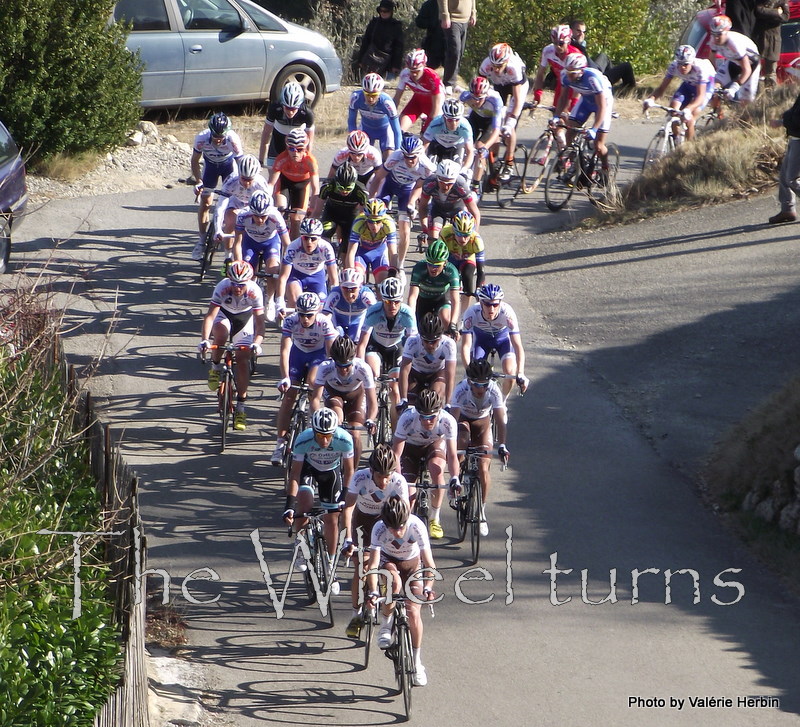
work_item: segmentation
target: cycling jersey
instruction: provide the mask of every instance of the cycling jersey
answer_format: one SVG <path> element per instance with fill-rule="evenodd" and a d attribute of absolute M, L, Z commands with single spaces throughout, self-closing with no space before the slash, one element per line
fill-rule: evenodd
<path fill-rule="evenodd" d="M 368 467 L 355 472 L 348 487 L 348 492 L 356 494 L 357 498 L 355 508 L 363 513 L 374 516 L 380 515 L 383 503 L 393 496 L 397 496 L 408 502 L 409 498 L 408 484 L 404 477 L 398 472 L 392 472 L 383 490 L 376 485 L 372 476 L 372 472 Z"/>
<path fill-rule="evenodd" d="M 252 280 L 247 281 L 243 290 L 238 293 L 232 282 L 227 278 L 223 278 L 215 287 L 211 299 L 211 304 L 219 306 L 223 310 L 231 314 L 248 313 L 246 312 L 258 313 L 264 309 L 263 293 L 260 287 Z"/>
<path fill-rule="evenodd" d="M 463 316 L 462 333 L 469 334 L 477 332 L 486 334 L 496 339 L 507 338 L 509 334 L 520 334 L 516 315 L 512 307 L 507 302 L 501 302 L 497 317 L 493 320 L 488 320 L 483 316 L 480 303 L 474 304 L 467 309 Z"/>
<path fill-rule="evenodd" d="M 422 196 L 429 198 L 435 203 L 446 207 L 460 204 L 459 207 L 463 207 L 463 204 L 474 199 L 475 195 L 466 179 L 463 175 L 459 175 L 453 185 L 446 191 L 442 191 L 434 174 L 427 178 L 422 185 Z"/>
<path fill-rule="evenodd" d="M 383 245 L 393 244 L 397 244 L 397 231 L 395 222 L 389 217 L 385 216 L 382 220 L 381 226 L 374 233 L 369 227 L 366 216 L 362 213 L 356 218 L 351 231 L 349 243 L 365 250 L 375 250 Z"/>
<path fill-rule="evenodd" d="M 273 159 L 286 149 L 285 138 L 293 129 L 303 127 L 310 130 L 314 128 L 314 112 L 303 103 L 292 117 L 286 116 L 284 105 L 277 100 L 270 102 L 266 113 L 265 125 L 273 129 L 268 150 L 268 158 Z"/>
<path fill-rule="evenodd" d="M 353 441 L 351 435 L 340 426 L 334 432 L 329 446 L 324 448 L 319 445 L 314 435 L 314 430 L 309 428 L 300 433 L 295 442 L 292 451 L 292 457 L 294 461 L 306 462 L 319 471 L 330 471 L 340 467 L 342 459 L 353 459 Z"/>
<path fill-rule="evenodd" d="M 373 527 L 370 547 L 372 551 L 380 552 L 389 557 L 402 561 L 415 560 L 419 558 L 422 550 L 429 551 L 431 547 L 427 529 L 422 521 L 417 516 L 412 514 L 407 521 L 403 537 L 396 536 L 386 525 L 383 520 L 379 520 Z"/>
<path fill-rule="evenodd" d="M 399 346 L 404 337 L 414 335 L 417 331 L 416 321 L 413 313 L 409 306 L 402 303 L 396 316 L 391 322 L 387 319 L 383 303 L 378 301 L 367 310 L 362 329 L 362 335 L 369 336 L 371 340 L 386 348 Z"/>
<path fill-rule="evenodd" d="M 727 31 L 726 40 L 724 44 L 719 44 L 714 41 L 714 37 L 712 35 L 709 46 L 712 51 L 720 55 L 725 59 L 731 61 L 737 61 L 747 56 L 752 64 L 759 64 L 760 58 L 755 42 L 748 37 L 740 33 L 732 31 Z"/>
<path fill-rule="evenodd" d="M 569 118 L 581 125 L 587 120 L 590 115 L 598 110 L 596 99 L 596 94 L 602 94 L 606 101 L 604 118 L 595 120 L 595 124 L 600 131 L 608 132 L 610 128 L 613 108 L 613 97 L 610 83 L 607 77 L 597 69 L 591 68 L 585 68 L 581 78 L 569 78 L 566 71 L 561 71 L 561 80 L 564 87 L 580 95 L 578 102 L 574 107 Z"/>
<path fill-rule="evenodd" d="M 424 153 L 419 155 L 417 163 L 413 167 L 409 166 L 401 150 L 396 150 L 390 154 L 384 164 L 387 173 L 386 182 L 390 179 L 402 186 L 411 186 L 421 179 L 425 179 L 435 171 L 436 167 Z"/>
<path fill-rule="evenodd" d="M 462 117 L 454 130 L 447 128 L 445 116 L 439 114 L 430 124 L 423 134 L 423 139 L 430 142 L 434 142 L 443 147 L 449 148 L 462 147 L 473 140 L 472 128 L 466 119 Z"/>
<path fill-rule="evenodd" d="M 479 105 L 479 100 L 474 98 L 469 91 L 465 91 L 460 95 L 460 99 L 464 104 L 470 108 L 470 117 L 472 115 L 486 119 L 492 119 L 492 127 L 499 128 L 505 114 L 505 110 L 503 102 L 499 94 L 495 90 L 490 90 L 483 102 Z"/>
<path fill-rule="evenodd" d="M 333 158 L 332 165 L 336 170 L 344 163 L 349 161 L 356 171 L 359 177 L 362 177 L 373 171 L 382 164 L 382 156 L 380 150 L 370 143 L 367 148 L 362 157 L 357 161 L 352 160 L 348 147 L 337 151 Z"/>
<path fill-rule="evenodd" d="M 408 337 L 405 343 L 402 354 L 403 359 L 411 360 L 411 368 L 416 371 L 425 374 L 437 372 L 445 369 L 447 362 L 456 362 L 456 343 L 450 336 L 442 336 L 436 349 L 430 352 L 426 349 L 419 334 Z"/>
<path fill-rule="evenodd" d="M 503 67 L 499 69 L 493 65 L 488 57 L 483 60 L 481 64 L 477 75 L 487 78 L 495 87 L 511 85 L 519 85 L 527 82 L 526 66 L 522 59 L 516 52 L 512 52 L 507 64 Z"/>
<path fill-rule="evenodd" d="M 275 160 L 272 168 L 272 172 L 278 172 L 285 178 L 292 182 L 301 182 L 306 181 L 318 175 L 318 166 L 315 157 L 307 152 L 302 158 L 295 160 L 287 150 L 279 154 Z"/>
<path fill-rule="evenodd" d="M 720 45 L 713 42 L 713 35 L 710 45 L 711 50 L 722 56 L 722 60 L 718 64 L 715 76 L 715 81 L 724 87 L 728 87 L 734 80 L 741 85 L 735 96 L 737 101 L 752 101 L 755 97 L 757 91 L 760 74 L 760 58 L 755 43 L 748 37 L 736 32 L 728 31 L 725 44 Z M 746 56 L 750 59 L 752 74 L 741 84 L 741 69 L 740 62 Z"/>
<path fill-rule="evenodd" d="M 243 154 L 243 149 L 241 140 L 237 133 L 233 131 L 226 131 L 224 141 L 220 144 L 214 144 L 211 140 L 211 132 L 209 128 L 196 135 L 193 146 L 193 150 L 201 154 L 206 162 L 214 164 L 221 164 L 232 159 L 239 159 Z"/>
<path fill-rule="evenodd" d="M 314 322 L 309 328 L 302 325 L 299 314 L 295 312 L 284 319 L 282 326 L 282 336 L 291 338 L 293 346 L 303 352 L 309 353 L 324 350 L 326 340 L 337 338 L 338 333 L 327 315 L 318 313 Z"/>
<path fill-rule="evenodd" d="M 386 148 L 398 148 L 402 135 L 397 107 L 391 97 L 386 92 L 381 93 L 375 104 L 371 105 L 367 103 L 363 90 L 355 90 L 350 99 L 348 119 L 348 131 L 352 131 L 358 128 L 357 117 L 360 112 L 361 118 L 361 127 L 372 139 L 379 138 L 384 138 L 386 142 Z"/>
<path fill-rule="evenodd" d="M 441 440 L 455 441 L 457 433 L 457 422 L 447 411 L 441 410 L 436 422 L 431 429 L 423 424 L 417 411 L 414 407 L 410 407 L 399 417 L 395 431 L 394 437 L 409 444 L 423 447 Z"/>
<path fill-rule="evenodd" d="M 410 286 L 419 288 L 419 297 L 423 299 L 435 299 L 445 296 L 451 289 L 457 291 L 461 289 L 459 272 L 450 262 L 446 263 L 442 271 L 436 277 L 429 274 L 427 262 L 420 260 L 413 266 L 410 282 Z"/>
<path fill-rule="evenodd" d="M 344 394 L 356 391 L 360 388 L 367 389 L 375 389 L 373 373 L 371 369 L 361 358 L 354 358 L 351 368 L 345 369 L 338 368 L 334 361 L 330 359 L 325 361 L 319 366 L 314 383 L 315 387 L 322 385 Z"/>
<path fill-rule="evenodd" d="M 342 328 L 345 333 L 354 341 L 358 341 L 367 311 L 376 301 L 374 293 L 366 286 L 362 286 L 354 302 L 350 303 L 342 296 L 341 288 L 337 286 L 331 290 L 325 301 L 323 312 L 331 315 L 334 325 Z"/>
<path fill-rule="evenodd" d="M 558 55 L 556 46 L 553 44 L 548 44 L 542 51 L 540 63 L 540 68 L 546 68 L 549 66 L 556 80 L 556 87 L 554 93 L 553 105 L 557 106 L 561 94 L 562 86 L 561 72 L 564 68 L 564 63 L 567 56 L 573 53 L 581 53 L 580 48 L 569 44 L 563 56 Z M 539 91 L 535 91 L 535 95 L 542 93 Z M 541 96 L 536 96 L 537 102 Z"/>
<path fill-rule="evenodd" d="M 465 419 L 472 420 L 484 418 L 490 415 L 492 410 L 505 407 L 503 394 L 495 381 L 491 380 L 482 397 L 475 397 L 469 381 L 465 379 L 457 385 L 453 393 L 450 404 L 451 408 L 458 408 Z"/>
<path fill-rule="evenodd" d="M 255 176 L 248 189 L 243 186 L 238 175 L 232 175 L 225 180 L 220 191 L 220 200 L 216 206 L 214 214 L 215 233 L 221 234 L 221 226 L 225 211 L 229 208 L 236 210 L 249 206 L 252 195 L 257 191 L 262 191 L 271 196 L 272 189 L 265 178 L 260 173 Z"/>
<path fill-rule="evenodd" d="M 431 99 L 443 91 L 443 85 L 440 77 L 432 68 L 425 67 L 420 77 L 416 80 L 412 78 L 410 69 L 405 68 L 400 72 L 397 82 L 397 90 L 401 91 L 408 89 L 412 91 L 414 95 L 421 94 Z"/>
<path fill-rule="evenodd" d="M 473 232 L 465 244 L 461 244 L 456 236 L 453 224 L 449 223 L 441 229 L 439 237 L 447 246 L 450 253 L 450 262 L 468 261 L 474 263 L 478 261 L 483 262 L 485 259 L 485 249 L 483 241 L 481 237 L 477 232 Z"/>
<path fill-rule="evenodd" d="M 265 223 L 261 224 L 256 224 L 253 219 L 253 212 L 249 210 L 238 214 L 236 219 L 235 230 L 243 233 L 254 242 L 258 243 L 262 243 L 278 235 L 282 235 L 287 233 L 287 228 L 282 215 L 276 207 L 270 206 L 267 210 Z"/>
<path fill-rule="evenodd" d="M 716 71 L 710 60 L 697 58 L 692 63 L 689 71 L 685 73 L 681 72 L 679 61 L 673 61 L 668 67 L 665 74 L 666 78 L 677 78 L 686 83 L 696 86 L 702 84 L 707 84 L 708 87 L 713 86 L 714 78 Z"/>
<path fill-rule="evenodd" d="M 286 265 L 291 265 L 294 271 L 307 275 L 311 275 L 321 272 L 326 267 L 336 264 L 336 258 L 333 248 L 327 240 L 319 239 L 317 246 L 312 253 L 307 253 L 303 248 L 302 239 L 298 238 L 290 243 L 281 262 Z"/>

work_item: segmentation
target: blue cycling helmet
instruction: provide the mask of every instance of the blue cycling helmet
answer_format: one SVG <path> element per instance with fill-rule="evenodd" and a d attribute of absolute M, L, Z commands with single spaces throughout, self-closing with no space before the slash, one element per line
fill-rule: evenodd
<path fill-rule="evenodd" d="M 272 200 L 269 194 L 261 190 L 257 190 L 251 197 L 249 205 L 250 209 L 253 214 L 261 216 L 266 215 L 268 209 L 272 204 Z"/>
<path fill-rule="evenodd" d="M 406 156 L 417 156 L 422 152 L 423 144 L 419 137 L 410 134 L 403 139 L 400 146 L 402 153 Z"/>
<path fill-rule="evenodd" d="M 480 301 L 488 302 L 495 301 L 501 301 L 504 297 L 504 293 L 501 287 L 496 284 L 484 284 L 477 291 L 477 296 Z"/>

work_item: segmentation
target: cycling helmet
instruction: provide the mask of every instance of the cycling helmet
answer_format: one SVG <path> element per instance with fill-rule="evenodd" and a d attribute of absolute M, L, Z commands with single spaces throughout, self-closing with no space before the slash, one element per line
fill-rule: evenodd
<path fill-rule="evenodd" d="M 479 359 L 474 359 L 466 366 L 466 375 L 469 380 L 482 382 L 491 380 L 493 373 L 492 365 L 490 363 L 486 358 L 481 358 Z"/>
<path fill-rule="evenodd" d="M 410 510 L 408 502 L 398 495 L 392 495 L 383 505 L 381 511 L 381 518 L 387 527 L 394 530 L 398 530 L 404 526 L 408 520 L 410 515 Z"/>
<path fill-rule="evenodd" d="M 362 80 L 362 88 L 365 93 L 374 94 L 378 94 L 383 91 L 385 83 L 384 79 L 378 73 L 367 73 Z"/>
<path fill-rule="evenodd" d="M 385 300 L 395 301 L 402 300 L 403 294 L 403 285 L 402 280 L 396 277 L 386 277 L 380 284 L 378 288 L 382 299 Z"/>
<path fill-rule="evenodd" d="M 228 277 L 233 283 L 242 284 L 252 279 L 254 273 L 251 264 L 245 261 L 240 260 L 231 262 L 228 266 L 227 275 Z"/>
<path fill-rule="evenodd" d="M 491 87 L 490 81 L 482 76 L 477 76 L 470 81 L 469 87 L 469 91 L 472 96 L 476 98 L 483 98 L 487 96 Z"/>
<path fill-rule="evenodd" d="M 442 106 L 442 113 L 445 118 L 457 119 L 462 117 L 464 114 L 464 106 L 462 102 L 455 98 L 450 98 L 445 101 Z"/>
<path fill-rule="evenodd" d="M 731 30 L 732 26 L 732 20 L 726 15 L 723 14 L 712 17 L 709 27 L 709 33 L 716 34 Z"/>
<path fill-rule="evenodd" d="M 321 305 L 321 301 L 317 293 L 311 292 L 303 292 L 298 298 L 296 304 L 296 310 L 300 313 L 312 313 L 318 311 Z"/>
<path fill-rule="evenodd" d="M 444 329 L 444 324 L 437 314 L 433 312 L 429 312 L 424 315 L 419 327 L 419 331 L 420 337 L 424 340 L 431 341 L 439 339 L 443 335 Z"/>
<path fill-rule="evenodd" d="M 434 265 L 439 265 L 444 263 L 448 260 L 449 254 L 448 248 L 445 242 L 439 239 L 430 244 L 427 249 L 425 257 L 425 262 Z"/>
<path fill-rule="evenodd" d="M 315 432 L 323 434 L 333 434 L 336 430 L 338 426 L 338 418 L 335 411 L 326 407 L 322 407 L 314 412 L 311 418 L 311 427 Z"/>
<path fill-rule="evenodd" d="M 253 154 L 246 154 L 239 162 L 239 174 L 240 178 L 253 179 L 259 174 L 261 167 L 259 160 Z"/>
<path fill-rule="evenodd" d="M 553 27 L 551 30 L 551 38 L 554 44 L 558 44 L 565 41 L 568 43 L 572 40 L 572 31 L 569 25 L 564 24 Z"/>
<path fill-rule="evenodd" d="M 440 393 L 432 389 L 423 389 L 418 395 L 415 407 L 418 412 L 423 415 L 429 415 L 438 413 L 442 409 L 443 403 L 443 399 Z"/>
<path fill-rule="evenodd" d="M 373 198 L 368 200 L 364 208 L 364 214 L 368 220 L 375 220 L 382 219 L 386 214 L 386 206 L 382 199 Z"/>
<path fill-rule="evenodd" d="M 304 128 L 300 127 L 295 127 L 286 135 L 286 142 L 287 146 L 302 147 L 306 147 L 308 144 L 308 136 Z"/>
<path fill-rule="evenodd" d="M 272 200 L 269 194 L 261 190 L 257 190 L 251 197 L 249 205 L 250 210 L 255 214 L 261 216 L 266 215 L 268 209 L 272 204 Z"/>
<path fill-rule="evenodd" d="M 690 45 L 680 45 L 675 52 L 675 60 L 679 63 L 692 63 L 696 57 L 696 50 Z"/>
<path fill-rule="evenodd" d="M 460 172 L 461 167 L 455 160 L 446 159 L 439 162 L 435 172 L 437 179 L 444 181 L 455 182 Z"/>
<path fill-rule="evenodd" d="M 424 50 L 417 48 L 408 52 L 405 58 L 405 64 L 409 69 L 414 70 L 425 67 L 427 63 L 427 56 Z"/>
<path fill-rule="evenodd" d="M 499 301 L 503 300 L 504 296 L 503 290 L 498 284 L 483 284 L 477 291 L 477 296 L 480 301 L 490 302 L 493 301 Z"/>
<path fill-rule="evenodd" d="M 569 71 L 584 70 L 587 66 L 587 58 L 581 53 L 571 53 L 565 58 L 564 65 L 565 70 Z"/>
<path fill-rule="evenodd" d="M 281 91 L 280 100 L 282 105 L 291 108 L 297 108 L 301 106 L 305 100 L 305 94 L 302 86 L 295 81 L 291 81 L 285 85 Z"/>
<path fill-rule="evenodd" d="M 423 147 L 423 143 L 417 136 L 412 134 L 402 139 L 400 147 L 404 156 L 418 156 L 422 151 Z"/>
<path fill-rule="evenodd" d="M 348 134 L 347 141 L 347 147 L 350 152 L 357 153 L 365 153 L 369 145 L 369 137 L 363 130 L 354 130 Z"/>
<path fill-rule="evenodd" d="M 452 222 L 455 232 L 460 235 L 464 236 L 472 234 L 475 228 L 475 220 L 472 214 L 465 210 L 460 210 L 453 218 Z"/>
<path fill-rule="evenodd" d="M 357 171 L 355 169 L 349 162 L 345 162 L 335 171 L 334 182 L 339 188 L 351 190 L 355 186 L 358 179 Z"/>
<path fill-rule="evenodd" d="M 330 350 L 330 357 L 335 363 L 343 365 L 350 364 L 355 357 L 356 350 L 356 346 L 353 340 L 345 336 L 340 336 L 333 341 Z"/>
<path fill-rule="evenodd" d="M 511 47 L 506 43 L 498 43 L 491 47 L 489 54 L 489 60 L 492 65 L 501 65 L 507 63 L 511 57 L 512 53 Z"/>
<path fill-rule="evenodd" d="M 228 117 L 223 113 L 219 112 L 211 116 L 209 120 L 208 125 L 212 135 L 216 137 L 224 137 L 230 128 L 230 123 Z"/>
<path fill-rule="evenodd" d="M 377 474 L 384 475 L 388 475 L 395 471 L 398 465 L 397 458 L 390 445 L 382 442 L 376 445 L 368 460 L 369 467 Z"/>
<path fill-rule="evenodd" d="M 318 219 L 311 217 L 305 217 L 301 222 L 299 228 L 300 233 L 302 236 L 319 237 L 323 235 L 324 229 L 322 222 Z"/>
<path fill-rule="evenodd" d="M 340 275 L 340 287 L 353 287 L 358 288 L 363 284 L 364 276 L 362 272 L 354 268 L 345 268 Z"/>

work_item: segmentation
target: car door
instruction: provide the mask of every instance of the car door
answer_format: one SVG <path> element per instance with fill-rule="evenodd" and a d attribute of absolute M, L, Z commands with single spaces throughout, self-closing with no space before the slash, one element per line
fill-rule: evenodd
<path fill-rule="evenodd" d="M 142 98 L 142 106 L 156 106 L 162 103 L 180 103 L 184 72 L 184 54 L 182 41 L 178 33 L 173 31 L 171 27 L 175 22 L 174 16 L 170 20 L 170 12 L 165 0 L 120 0 L 116 5 L 114 11 L 114 20 L 118 22 L 128 22 L 132 26 L 126 42 L 126 47 L 132 52 L 139 51 L 144 65 L 142 76 L 143 89 Z"/>
<path fill-rule="evenodd" d="M 208 101 L 221 98 L 232 100 L 261 97 L 266 59 L 265 45 L 261 35 L 249 20 L 244 16 L 227 0 L 176 0 L 183 26 L 181 34 L 184 52 L 185 72 L 181 95 L 185 102 Z"/>

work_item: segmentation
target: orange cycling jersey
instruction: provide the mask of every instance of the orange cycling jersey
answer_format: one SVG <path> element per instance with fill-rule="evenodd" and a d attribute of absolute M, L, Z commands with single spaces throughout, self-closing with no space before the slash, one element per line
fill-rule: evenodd
<path fill-rule="evenodd" d="M 303 157 L 297 161 L 293 160 L 288 151 L 284 151 L 279 154 L 275 160 L 273 167 L 273 172 L 278 172 L 289 181 L 296 182 L 306 181 L 318 173 L 318 165 L 314 156 L 308 153 Z"/>

